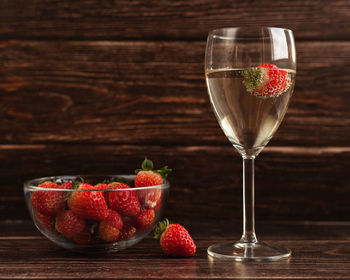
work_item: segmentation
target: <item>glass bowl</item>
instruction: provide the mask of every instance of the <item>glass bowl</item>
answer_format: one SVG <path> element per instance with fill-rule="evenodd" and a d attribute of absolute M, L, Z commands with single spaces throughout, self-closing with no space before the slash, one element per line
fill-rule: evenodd
<path fill-rule="evenodd" d="M 135 175 L 78 175 L 76 176 L 59 176 L 38 178 L 24 182 L 24 190 L 25 200 L 32 219 L 35 225 L 43 235 L 59 246 L 69 250 L 84 253 L 116 252 L 132 246 L 140 241 L 149 234 L 160 219 L 168 197 L 170 185 L 166 179 L 162 185 L 134 188 Z M 121 189 L 120 184 L 128 184 Z M 89 184 L 90 186 L 81 184 Z"/>

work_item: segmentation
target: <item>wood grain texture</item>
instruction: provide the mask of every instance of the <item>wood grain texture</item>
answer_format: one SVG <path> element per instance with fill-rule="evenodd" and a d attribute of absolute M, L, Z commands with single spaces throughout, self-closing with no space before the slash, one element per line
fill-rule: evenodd
<path fill-rule="evenodd" d="M 181 39 L 190 40 L 204 40 L 210 29 L 226 26 L 245 26 L 249 25 L 274 26 L 289 28 L 293 30 L 297 39 L 350 40 L 350 27 L 347 20 L 349 13 L 350 5 L 349 1 L 339 0 L 327 1 L 315 0 L 295 1 L 277 0 L 251 1 L 227 0 L 213 1 L 208 0 L 176 1 L 135 1 L 123 0 L 119 1 L 105 0 L 72 1 L 46 0 L 35 0 L 30 1 L 18 0 L 1 0 L 0 5 L 0 37 L 6 39 L 22 38 L 27 39 L 92 39 L 121 40 L 125 39 L 148 40 L 177 40 Z"/>
<path fill-rule="evenodd" d="M 46 176 L 74 174 L 130 174 L 137 168 L 145 156 L 151 158 L 158 168 L 166 164 L 175 170 L 170 176 L 171 188 L 166 214 L 170 218 L 199 218 L 203 217 L 223 219 L 240 219 L 242 208 L 242 163 L 239 156 L 235 155 L 234 148 L 228 144 L 224 146 L 182 146 L 164 147 L 160 146 L 92 145 L 0 145 L 0 156 L 2 164 L 0 178 L 1 199 L 0 208 L 0 219 L 29 218 L 23 199 L 22 185 L 24 180 Z M 350 148 L 299 148 L 267 147 L 256 160 L 256 215 L 258 219 L 271 220 L 347 220 L 350 207 L 348 200 L 350 189 L 350 179 L 345 175 L 350 167 Z"/>
<path fill-rule="evenodd" d="M 226 144 L 227 140 L 218 125 L 210 106 L 206 91 L 203 70 L 205 42 L 79 42 L 5 41 L 0 44 L 0 61 L 4 62 L 0 74 L 1 106 L 0 143 L 108 143 L 150 145 L 191 145 Z M 298 69 L 295 93 L 283 125 L 273 139 L 274 145 L 327 146 L 348 146 L 350 137 L 349 62 L 350 43 L 344 42 L 305 42 L 297 44 L 298 56 Z"/>
<path fill-rule="evenodd" d="M 114 254 L 94 256 L 87 256 L 69 252 L 59 248 L 37 232 L 30 223 L 0 223 L 0 228 L 6 228 L 7 235 L 0 238 L 0 279 L 110 279 L 278 279 L 348 279 L 350 272 L 350 253 L 348 248 L 350 229 L 350 223 L 337 224 L 333 223 L 263 223 L 258 224 L 263 234 L 259 236 L 266 242 L 272 242 L 289 247 L 294 252 L 290 260 L 267 263 L 242 263 L 217 261 L 207 257 L 206 250 L 208 246 L 214 243 L 235 240 L 240 237 L 240 224 L 209 220 L 205 222 L 188 221 L 181 222 L 189 230 L 197 245 L 197 254 L 191 258 L 168 258 L 163 255 L 156 241 L 149 237 L 133 247 Z"/>

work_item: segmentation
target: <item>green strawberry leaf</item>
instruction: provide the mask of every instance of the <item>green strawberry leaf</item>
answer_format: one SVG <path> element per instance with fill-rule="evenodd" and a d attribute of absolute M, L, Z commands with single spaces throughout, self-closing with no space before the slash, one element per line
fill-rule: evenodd
<path fill-rule="evenodd" d="M 72 191 L 67 191 L 63 197 L 62 199 L 65 201 L 69 200 L 70 196 L 72 195 Z"/>
<path fill-rule="evenodd" d="M 172 172 L 172 169 L 169 169 L 168 166 L 166 166 L 162 167 L 162 168 L 155 171 L 155 172 L 159 173 L 162 177 L 162 178 L 166 179 L 168 175 Z"/>
<path fill-rule="evenodd" d="M 117 178 L 116 178 L 114 182 L 123 183 L 127 184 L 125 183 L 127 183 L 125 179 L 126 178 L 119 177 Z"/>
<path fill-rule="evenodd" d="M 78 189 L 80 184 L 85 183 L 85 180 L 81 177 L 78 178 L 80 179 L 76 179 L 72 181 L 72 189 Z"/>
<path fill-rule="evenodd" d="M 163 233 L 169 225 L 170 223 L 168 219 L 164 219 L 163 221 L 160 221 L 155 229 L 154 234 L 154 239 L 160 239 Z"/>
<path fill-rule="evenodd" d="M 142 162 L 141 166 L 142 170 L 148 171 L 153 170 L 153 163 L 152 161 L 147 159 L 147 156 L 143 162 Z"/>
<path fill-rule="evenodd" d="M 111 183 L 116 182 L 116 179 L 114 178 L 109 178 L 104 180 L 103 179 L 102 184 L 107 184 L 107 185 Z"/>
<path fill-rule="evenodd" d="M 244 78 L 243 83 L 245 85 L 248 92 L 252 92 L 256 87 L 262 83 L 262 79 L 263 75 L 262 70 L 261 68 L 248 68 L 243 71 L 242 74 Z"/>

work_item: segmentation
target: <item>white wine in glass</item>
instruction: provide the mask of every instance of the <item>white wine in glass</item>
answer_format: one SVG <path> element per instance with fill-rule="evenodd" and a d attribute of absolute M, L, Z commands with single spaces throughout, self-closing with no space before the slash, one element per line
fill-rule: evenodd
<path fill-rule="evenodd" d="M 289 249 L 275 245 L 269 245 L 257 240 L 255 232 L 254 207 L 254 159 L 270 140 L 278 128 L 286 112 L 294 87 L 296 68 L 296 58 L 294 42 L 292 31 L 286 29 L 265 27 L 261 28 L 253 28 L 222 28 L 211 31 L 208 36 L 205 61 L 205 71 L 207 88 L 211 104 L 220 126 L 229 140 L 243 157 L 243 235 L 239 241 L 212 245 L 208 249 L 208 254 L 213 257 L 222 258 L 228 258 L 241 261 L 279 260 L 290 256 L 291 252 Z"/>

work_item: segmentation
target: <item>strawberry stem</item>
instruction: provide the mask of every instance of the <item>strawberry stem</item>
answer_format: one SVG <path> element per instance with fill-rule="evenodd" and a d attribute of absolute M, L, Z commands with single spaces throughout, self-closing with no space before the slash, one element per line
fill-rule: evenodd
<path fill-rule="evenodd" d="M 154 238 L 156 239 L 160 239 L 163 233 L 169 225 L 170 223 L 168 219 L 164 219 L 164 220 L 159 222 L 155 229 L 154 234 Z"/>
<path fill-rule="evenodd" d="M 259 68 L 247 68 L 249 69 L 245 69 L 242 74 L 244 78 L 243 84 L 245 85 L 248 92 L 251 92 L 258 86 L 262 83 L 262 70 Z"/>
<path fill-rule="evenodd" d="M 147 159 L 147 156 L 143 162 L 142 162 L 141 166 L 142 170 L 147 171 L 153 170 L 153 163 L 152 161 Z"/>
<path fill-rule="evenodd" d="M 160 169 L 154 171 L 158 173 L 164 178 L 164 179 L 168 177 L 167 176 L 172 172 L 172 169 L 169 169 L 168 166 L 165 166 Z"/>

